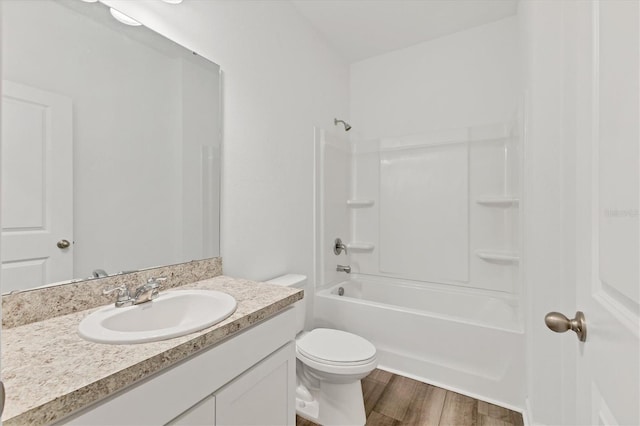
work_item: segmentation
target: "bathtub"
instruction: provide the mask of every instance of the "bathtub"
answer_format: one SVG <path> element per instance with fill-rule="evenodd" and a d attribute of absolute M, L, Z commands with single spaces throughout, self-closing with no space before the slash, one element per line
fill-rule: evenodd
<path fill-rule="evenodd" d="M 314 310 L 315 326 L 330 327 L 355 333 L 369 339 L 377 348 L 380 368 L 516 410 L 522 410 L 524 401 L 524 336 L 518 316 L 516 299 L 489 295 L 464 289 L 410 282 L 380 277 L 360 275 L 316 293 Z"/>

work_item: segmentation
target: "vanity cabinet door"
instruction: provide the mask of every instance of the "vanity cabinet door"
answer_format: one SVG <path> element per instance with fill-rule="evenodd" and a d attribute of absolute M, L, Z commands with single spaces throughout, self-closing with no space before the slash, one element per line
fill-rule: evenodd
<path fill-rule="evenodd" d="M 228 384 L 216 393 L 216 426 L 251 425 L 259 426 L 276 425 L 295 425 L 295 343 L 290 342 Z"/>
<path fill-rule="evenodd" d="M 215 396 L 210 396 L 194 406 L 167 424 L 167 426 L 215 426 L 215 417 L 216 403 Z"/>

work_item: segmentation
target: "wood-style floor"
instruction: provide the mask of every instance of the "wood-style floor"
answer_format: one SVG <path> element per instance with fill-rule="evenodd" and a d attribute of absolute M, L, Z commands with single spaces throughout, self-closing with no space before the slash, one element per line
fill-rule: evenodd
<path fill-rule="evenodd" d="M 523 426 L 523 420 L 520 413 L 408 378 L 390 373 L 376 368 L 369 376 L 362 380 L 362 384 L 367 422 L 367 426 L 419 426 L 423 425 L 444 426 Z M 297 426 L 315 426 L 315 424 L 297 416 Z"/>

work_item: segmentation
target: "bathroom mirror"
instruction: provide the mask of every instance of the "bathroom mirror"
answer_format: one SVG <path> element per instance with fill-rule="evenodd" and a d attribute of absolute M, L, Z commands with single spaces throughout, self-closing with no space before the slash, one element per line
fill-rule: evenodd
<path fill-rule="evenodd" d="M 221 133 L 220 71 L 219 66 L 142 26 L 128 26 L 116 20 L 104 4 L 73 0 L 5 0 L 1 1 L 2 32 L 2 213 L 2 265 L 1 288 L 3 293 L 56 283 L 95 277 L 219 256 L 220 160 Z"/>

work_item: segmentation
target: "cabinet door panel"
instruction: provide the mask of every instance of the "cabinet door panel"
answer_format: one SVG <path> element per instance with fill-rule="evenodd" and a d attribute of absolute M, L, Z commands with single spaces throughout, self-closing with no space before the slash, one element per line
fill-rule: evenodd
<path fill-rule="evenodd" d="M 216 406 L 215 401 L 215 396 L 210 396 L 185 412 L 167 424 L 167 426 L 215 426 L 215 410 Z"/>
<path fill-rule="evenodd" d="M 295 424 L 295 360 L 294 343 L 289 343 L 233 381 L 216 393 L 216 425 L 223 426 L 243 425 L 244 426 L 291 425 Z"/>

